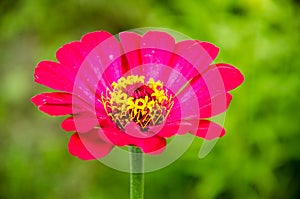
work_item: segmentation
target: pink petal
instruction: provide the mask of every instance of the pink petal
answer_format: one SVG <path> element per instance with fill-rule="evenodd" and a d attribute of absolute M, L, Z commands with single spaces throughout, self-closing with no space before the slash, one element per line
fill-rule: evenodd
<path fill-rule="evenodd" d="M 241 74 L 239 70 L 228 64 L 217 64 L 215 65 L 211 65 L 207 71 L 204 74 L 195 76 L 192 80 L 191 83 L 195 88 L 197 90 L 201 90 L 202 94 L 206 89 L 205 93 L 209 92 L 211 96 L 215 95 L 217 93 L 223 93 L 231 90 L 235 88 L 241 84 L 243 82 L 244 78 L 242 74 Z"/>
<path fill-rule="evenodd" d="M 200 120 L 200 121 L 199 125 L 198 130 L 195 135 L 198 137 L 200 137 L 206 140 L 211 140 L 216 138 L 221 137 L 225 135 L 225 129 L 216 123 L 206 120 Z"/>
<path fill-rule="evenodd" d="M 158 49 L 164 50 L 168 51 L 173 52 L 174 47 L 175 45 L 175 41 L 173 37 L 167 33 L 166 32 L 158 31 L 149 31 L 142 37 L 141 42 L 141 49 L 153 48 Z"/>
<path fill-rule="evenodd" d="M 128 73 L 130 69 L 130 67 L 128 63 L 125 55 L 121 55 L 121 51 L 119 57 L 115 59 L 112 63 L 109 64 L 104 73 L 104 77 L 107 77 L 108 81 L 108 82 L 112 83 L 111 82 L 115 81 L 115 82 L 125 74 L 127 75 L 127 71 Z M 120 47 L 117 48 L 120 50 Z"/>
<path fill-rule="evenodd" d="M 204 48 L 211 58 L 213 61 L 216 58 L 219 52 L 219 48 L 212 44 L 208 42 L 200 42 L 200 45 Z"/>
<path fill-rule="evenodd" d="M 95 126 L 99 125 L 98 120 L 94 114 L 87 112 L 82 112 L 75 115 L 73 115 L 73 117 L 68 118 L 63 121 L 61 125 L 64 130 L 69 131 L 75 131 L 79 133 L 85 133 L 89 131 L 95 127 Z"/>
<path fill-rule="evenodd" d="M 95 112 L 95 109 L 103 114 L 104 113 L 103 106 L 99 106 L 99 104 L 97 100 L 102 96 L 96 93 L 104 93 L 106 86 L 102 85 L 105 84 L 102 80 L 100 80 L 96 77 L 95 76 L 94 72 L 92 72 L 87 69 L 91 68 L 89 66 L 81 69 L 84 69 L 78 73 L 76 80 L 74 83 L 73 95 L 76 96 L 73 100 L 73 103 L 78 105 L 78 107 L 83 107 L 87 110 L 91 112 Z M 98 90 L 99 88 L 104 89 L 104 91 L 102 90 Z"/>
<path fill-rule="evenodd" d="M 64 66 L 55 62 L 49 61 L 41 61 L 37 66 L 35 70 L 34 76 L 35 78 L 35 82 L 42 84 L 49 87 L 53 89 L 60 90 L 68 92 L 72 92 L 73 88 L 74 76 L 72 72 L 71 72 Z"/>
<path fill-rule="evenodd" d="M 81 42 L 86 43 L 84 44 L 89 44 L 90 48 L 92 49 L 107 39 L 108 39 L 113 36 L 113 35 L 108 32 L 104 31 L 94 31 L 96 32 L 91 32 L 87 34 L 86 34 L 81 38 Z"/>
<path fill-rule="evenodd" d="M 119 33 L 120 40 L 122 45 L 122 50 L 123 48 L 124 53 L 128 53 L 132 51 L 134 51 L 140 49 L 140 44 L 142 36 L 138 34 L 137 33 L 124 31 L 124 32 Z"/>
<path fill-rule="evenodd" d="M 156 126 L 151 127 L 150 130 L 151 131 L 157 135 L 161 137 L 168 138 L 173 136 L 177 134 L 180 127 L 180 126 L 179 122 L 178 124 L 171 123 L 169 126 L 166 122 L 166 124 L 164 124 Z"/>
<path fill-rule="evenodd" d="M 99 123 L 104 135 L 109 142 L 113 144 L 118 146 L 122 146 L 129 145 L 130 142 L 132 137 L 127 134 L 123 131 L 118 128 L 114 122 L 113 122 L 108 118 L 99 118 Z"/>
<path fill-rule="evenodd" d="M 70 114 L 74 113 L 72 111 L 72 105 L 50 105 L 46 104 L 44 105 L 38 106 L 39 110 L 52 116 L 61 116 Z"/>
<path fill-rule="evenodd" d="M 226 91 L 232 90 L 233 89 L 237 87 L 244 81 L 244 77 L 238 69 L 233 66 L 232 66 L 228 64 L 222 63 L 218 63 L 220 64 L 216 64 L 216 66 L 222 77 Z"/>
<path fill-rule="evenodd" d="M 172 136 L 175 134 L 180 134 L 191 133 L 198 137 L 200 137 L 204 139 L 209 140 L 219 137 L 221 137 L 225 134 L 225 130 L 219 125 L 213 122 L 207 120 L 203 120 L 196 119 L 192 120 L 185 120 L 169 123 L 165 125 L 167 126 L 162 129 L 165 131 L 159 132 L 159 135 L 166 137 Z"/>
<path fill-rule="evenodd" d="M 190 100 L 194 100 L 193 92 L 195 94 L 199 104 L 200 110 L 200 118 L 210 117 L 216 115 L 225 111 L 230 103 L 231 97 L 230 95 L 225 93 L 241 84 L 243 80 L 243 77 L 239 71 L 233 67 L 226 64 L 219 64 L 210 66 L 208 70 L 202 75 L 198 75 L 193 78 L 190 82 L 190 86 L 186 87 L 177 97 L 179 99 L 181 107 L 188 106 Z"/>
<path fill-rule="evenodd" d="M 195 118 L 199 118 L 200 117 L 199 108 L 200 110 L 199 103 L 197 93 L 193 92 L 193 88 L 189 85 L 188 84 L 184 91 L 190 91 L 188 92 L 182 92 L 178 95 L 177 95 L 175 99 L 177 99 L 178 103 L 175 102 L 172 109 L 174 109 L 174 111 L 178 111 L 176 110 L 180 109 L 181 113 L 180 117 L 183 118 L 191 118 L 191 117 Z"/>
<path fill-rule="evenodd" d="M 211 44 L 203 42 L 200 42 L 196 40 L 183 40 L 185 41 L 178 42 L 175 47 L 175 51 L 174 52 L 171 60 L 169 64 L 174 70 L 168 74 L 169 79 L 166 85 L 172 85 L 174 91 L 177 91 L 185 85 L 189 80 L 198 75 L 206 70 L 215 57 L 218 50 L 216 47 Z"/>
<path fill-rule="evenodd" d="M 79 107 L 83 108 L 87 111 L 88 111 L 95 114 L 94 115 L 100 116 L 104 116 L 107 114 L 106 113 L 103 106 L 99 101 L 100 100 L 103 93 L 106 93 L 106 89 L 109 87 L 111 83 L 109 83 L 102 78 L 95 70 L 97 70 L 97 64 L 92 64 L 91 62 L 89 63 L 85 61 L 82 65 L 82 67 L 80 71 L 77 75 L 77 77 L 74 84 L 73 94 L 74 96 L 73 100 L 73 104 L 76 104 L 75 110 Z M 88 59 L 90 61 L 89 56 Z"/>
<path fill-rule="evenodd" d="M 114 36 L 108 38 L 99 45 L 96 46 L 89 56 L 91 60 L 87 60 L 87 62 L 91 63 L 91 65 L 96 65 L 98 71 L 100 71 L 99 74 L 104 72 L 106 73 L 99 78 L 104 78 L 107 82 L 111 82 L 116 81 L 121 77 L 125 71 L 122 70 L 127 70 L 125 65 L 123 69 L 122 65 L 124 61 L 122 57 L 121 46 L 119 42 Z"/>
<path fill-rule="evenodd" d="M 198 72 L 201 72 L 197 70 L 198 62 L 193 61 L 195 58 L 193 57 L 195 53 L 199 56 L 193 49 L 191 51 L 190 47 L 195 45 L 200 47 L 196 41 L 192 40 L 187 40 L 176 43 L 176 44 L 173 56 L 169 65 L 174 69 L 179 72 L 184 78 L 189 79 L 190 79 L 200 73 Z M 191 53 L 186 53 L 186 51 L 190 52 Z M 176 80 L 176 77 L 172 79 Z"/>
<path fill-rule="evenodd" d="M 167 83 L 164 84 L 170 85 L 174 91 L 177 91 L 183 86 L 187 83 L 187 81 L 198 75 L 203 72 L 208 68 L 210 63 L 214 60 L 218 53 L 219 49 L 215 46 L 207 42 L 200 42 L 196 40 L 185 40 L 177 43 L 171 60 L 169 64 L 174 70 L 170 72 L 167 76 L 169 78 Z"/>
<path fill-rule="evenodd" d="M 90 105 L 84 105 L 84 103 L 77 103 L 82 100 L 68 93 L 62 92 L 52 92 L 50 93 L 42 93 L 32 97 L 31 101 L 42 111 L 50 115 L 54 116 L 58 116 L 70 114 L 75 114 L 84 112 L 89 111 L 94 111 L 94 108 L 93 110 L 88 106 Z M 100 116 L 107 115 L 100 108 L 96 110 L 99 111 L 98 115 Z"/>
<path fill-rule="evenodd" d="M 166 122 L 170 122 L 177 121 L 184 118 L 200 118 L 200 110 L 197 93 L 193 92 L 193 88 L 189 85 L 186 85 L 185 92 L 182 92 L 174 98 L 174 104 L 167 118 Z"/>
<path fill-rule="evenodd" d="M 72 104 L 72 95 L 68 93 L 62 92 L 52 92 L 48 93 L 42 93 L 35 96 L 31 98 L 31 101 L 37 106 L 43 105 L 46 104 Z"/>
<path fill-rule="evenodd" d="M 188 84 L 190 79 L 188 79 L 183 75 L 188 75 L 184 73 L 186 72 L 182 72 L 172 69 L 170 69 L 171 71 L 168 77 L 168 81 L 163 83 L 166 88 L 171 91 L 175 94 L 176 94 L 182 89 L 184 85 Z M 183 71 L 187 71 L 189 70 L 185 70 Z"/>
<path fill-rule="evenodd" d="M 102 138 L 108 142 L 118 146 L 125 146 L 134 145 L 140 147 L 143 152 L 146 153 L 158 153 L 162 151 L 166 144 L 166 140 L 163 138 L 159 136 L 155 135 L 145 138 L 141 138 L 141 136 L 136 137 L 131 135 L 132 133 L 128 132 L 128 133 L 121 130 L 117 127 L 116 128 L 116 124 L 111 121 L 107 119 L 103 119 L 105 120 L 100 121 L 101 130 L 104 134 Z"/>
<path fill-rule="evenodd" d="M 173 54 L 172 60 L 170 62 L 169 66 L 172 67 L 173 70 L 169 73 L 168 77 L 168 81 L 165 84 L 169 86 L 173 87 L 173 91 L 177 92 L 180 88 L 181 88 L 193 77 L 199 74 L 199 73 L 194 66 L 187 62 L 184 58 L 177 55 Z"/>
<path fill-rule="evenodd" d="M 73 117 L 68 117 L 70 118 L 67 118 L 64 120 L 63 121 L 61 124 L 62 129 L 66 131 L 76 131 L 76 128 L 75 123 Z"/>
<path fill-rule="evenodd" d="M 167 80 L 170 72 L 170 70 L 164 70 L 166 68 L 161 66 L 168 66 L 172 56 L 175 46 L 175 41 L 173 37 L 167 33 L 158 31 L 148 31 L 141 39 L 140 47 L 141 49 L 142 62 L 145 67 L 143 67 L 143 73 L 147 79 L 151 77 L 155 79 L 159 79 L 164 82 Z"/>
<path fill-rule="evenodd" d="M 197 68 L 198 72 L 201 73 L 211 64 L 215 57 L 218 51 L 217 47 L 213 46 L 213 45 L 206 42 L 200 42 L 196 40 L 183 40 L 185 41 L 178 42 L 176 45 L 176 49 L 174 53 L 185 59 L 187 62 L 191 63 L 193 67 Z"/>
<path fill-rule="evenodd" d="M 207 118 L 218 115 L 219 114 L 227 110 L 228 107 L 231 101 L 232 97 L 229 93 L 222 93 L 213 97 L 205 102 L 200 102 L 200 117 L 203 118 Z"/>
<path fill-rule="evenodd" d="M 70 139 L 68 146 L 69 151 L 72 155 L 77 157 L 83 160 L 92 160 L 104 157 L 105 156 L 110 152 L 113 147 L 112 145 L 105 142 L 98 136 L 97 130 L 94 130 L 82 135 L 80 135 L 77 133 L 73 134 Z"/>
<path fill-rule="evenodd" d="M 179 96 L 181 96 L 182 95 L 185 100 L 186 104 L 190 98 L 188 97 L 192 94 L 189 93 L 195 93 L 197 97 L 200 106 L 200 108 L 203 103 L 208 101 L 211 98 L 218 94 L 226 92 L 222 79 L 219 72 L 214 72 L 212 73 L 208 72 L 204 74 L 204 76 L 199 75 L 195 77 L 191 80 L 190 85 L 193 87 L 188 87 L 181 92 Z"/>
<path fill-rule="evenodd" d="M 108 141 L 110 143 L 117 146 L 125 146 L 131 144 L 131 141 L 132 137 L 128 135 L 124 132 L 119 129 L 118 129 L 114 127 L 105 127 L 100 129 L 104 131 L 103 132 L 105 137 Z"/>
<path fill-rule="evenodd" d="M 91 49 L 84 48 L 84 44 L 80 43 L 82 42 L 75 41 L 64 45 L 56 52 L 56 57 L 59 62 L 60 63 L 66 67 L 67 67 L 68 70 L 71 71 L 74 78 L 78 71 L 80 66 Z"/>
<path fill-rule="evenodd" d="M 87 34 L 82 37 L 81 42 L 72 42 L 63 46 L 57 51 L 56 56 L 59 62 L 68 67 L 72 72 L 73 70 L 75 75 L 76 74 L 80 66 L 88 54 L 89 53 L 99 44 L 112 36 L 110 33 L 103 31 L 99 31 L 95 32 L 92 32 Z"/>
<path fill-rule="evenodd" d="M 67 45 L 62 48 L 57 53 L 57 58 L 62 62 L 72 67 L 72 70 L 76 71 L 76 86 L 76 95 L 78 95 L 89 103 L 92 103 L 93 97 L 90 96 L 97 92 L 96 91 L 97 86 L 101 86 L 105 88 L 111 84 L 111 76 L 116 75 L 112 71 L 120 72 L 120 63 L 121 58 L 117 58 L 120 56 L 120 50 L 118 42 L 110 33 L 103 31 L 99 31 L 95 32 L 89 33 L 82 37 L 81 42 L 74 42 Z M 113 69 L 106 69 L 110 64 Z M 106 50 L 103 54 L 103 48 L 106 48 Z M 77 46 L 74 44 L 78 44 Z M 110 53 L 109 55 L 106 53 Z M 79 67 L 81 68 L 79 71 Z M 108 71 L 105 73 L 104 71 Z"/>
<path fill-rule="evenodd" d="M 106 79 L 106 76 L 112 76 L 116 73 L 122 72 L 122 68 L 120 66 L 124 67 L 124 70 L 128 70 L 125 63 L 124 65 L 123 63 L 125 59 L 121 56 L 120 45 L 116 38 L 111 34 L 107 32 L 103 31 L 98 31 L 90 33 L 83 36 L 81 40 L 85 48 L 91 50 L 87 50 L 90 54 L 87 58 L 86 62 L 91 69 L 92 75 L 96 75 L 98 78 L 98 82 L 103 77 L 106 81 L 104 85 L 109 85 L 113 81 L 110 79 Z M 105 70 L 107 74 L 102 77 L 100 77 L 98 73 L 104 73 Z"/>
<path fill-rule="evenodd" d="M 73 76 L 74 86 L 74 95 L 78 96 L 82 99 L 89 104 L 94 103 L 95 99 L 95 93 L 97 93 L 97 89 L 101 88 L 101 91 L 110 86 L 111 82 L 122 75 L 122 68 L 120 67 L 122 64 L 122 58 L 117 58 L 120 57 L 120 46 L 117 40 L 113 36 L 108 33 L 101 31 L 103 32 L 96 32 L 87 34 L 83 37 L 81 42 L 73 42 L 62 47 L 57 53 L 58 60 L 68 66 L 74 72 Z M 116 77 L 116 73 L 118 74 Z"/>
<path fill-rule="evenodd" d="M 145 138 L 153 136 L 152 135 L 148 133 L 143 132 L 140 130 L 140 126 L 134 122 L 132 121 L 127 124 L 126 125 L 124 131 L 128 134 L 133 137 L 141 138 Z"/>
<path fill-rule="evenodd" d="M 144 138 L 136 139 L 134 143 L 136 146 L 140 147 L 143 152 L 149 154 L 158 154 L 162 152 L 166 145 L 166 139 L 162 137 L 158 136 L 154 136 L 149 138 Z"/>
<path fill-rule="evenodd" d="M 93 80 L 94 84 L 98 83 L 99 79 L 103 77 L 97 77 L 99 71 L 104 71 L 108 60 L 110 55 L 115 56 L 115 58 L 120 56 L 120 49 L 119 45 L 115 38 L 109 33 L 102 31 L 91 33 L 84 36 L 80 42 L 72 42 L 63 46 L 57 51 L 56 56 L 60 63 L 58 63 L 47 61 L 39 63 L 36 69 L 35 74 L 35 80 L 36 82 L 57 90 L 72 92 L 75 79 L 82 78 L 78 81 L 82 81 Z M 118 75 L 120 70 L 120 66 L 119 62 L 115 61 L 114 66 L 108 70 L 107 74 L 111 81 L 111 78 L 115 79 L 119 77 L 115 77 L 113 72 L 117 71 Z M 106 48 L 105 53 L 99 54 L 95 53 L 89 56 L 89 59 L 86 61 L 85 66 L 82 66 L 83 62 L 95 47 L 99 45 L 101 42 L 102 48 Z M 80 67 L 83 67 L 86 71 L 84 77 L 81 73 L 78 78 L 77 76 Z M 113 55 L 113 51 L 119 52 L 119 53 Z M 99 56 L 100 60 L 96 60 Z M 108 84 L 106 80 L 105 85 Z M 107 53 L 111 53 L 108 56 Z M 90 67 L 86 67 L 87 64 Z M 116 45 L 111 45 L 114 43 Z M 79 84 L 78 82 L 76 86 Z"/>
<path fill-rule="evenodd" d="M 119 35 L 123 51 L 128 61 L 130 68 L 132 68 L 143 65 L 142 64 L 142 60 L 140 51 L 140 47 L 141 37 L 140 35 L 133 32 L 128 32 L 124 31 L 126 32 L 121 32 Z"/>
<path fill-rule="evenodd" d="M 55 92 L 51 93 L 42 93 L 35 96 L 30 100 L 42 111 L 52 116 L 57 116 L 71 114 L 73 113 L 72 108 L 72 95 L 67 93 L 59 92 Z"/>

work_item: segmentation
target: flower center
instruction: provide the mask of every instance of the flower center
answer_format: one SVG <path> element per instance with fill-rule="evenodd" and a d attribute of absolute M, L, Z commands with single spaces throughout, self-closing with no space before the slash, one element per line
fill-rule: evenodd
<path fill-rule="evenodd" d="M 106 95 L 102 94 L 100 102 L 103 104 L 105 110 L 108 115 L 119 127 L 119 128 L 124 129 L 127 124 L 132 121 L 139 125 L 141 129 L 146 131 L 148 126 L 158 125 L 162 123 L 167 117 L 174 104 L 173 97 L 172 95 L 168 95 L 168 90 L 163 88 L 163 85 L 161 81 L 155 81 L 151 78 L 145 83 L 145 76 L 132 76 L 124 77 L 120 78 L 118 81 L 111 84 L 113 90 L 107 89 Z"/>

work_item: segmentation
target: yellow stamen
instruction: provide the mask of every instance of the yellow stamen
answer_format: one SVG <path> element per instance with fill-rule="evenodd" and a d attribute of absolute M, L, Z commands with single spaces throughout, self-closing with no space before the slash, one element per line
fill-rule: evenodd
<path fill-rule="evenodd" d="M 171 110 L 174 103 L 172 95 L 168 95 L 168 91 L 163 89 L 163 85 L 161 81 L 155 81 L 151 78 L 145 83 L 145 76 L 133 76 L 123 77 L 118 80 L 118 81 L 111 84 L 113 90 L 107 90 L 106 96 L 101 95 L 101 100 L 99 100 L 103 105 L 106 112 L 111 118 L 120 128 L 124 129 L 127 123 L 133 121 L 139 125 L 144 129 L 149 125 L 157 125 L 162 123 L 166 118 Z M 135 97 L 133 93 L 129 93 L 129 89 L 140 92 Z M 144 85 L 149 90 L 137 90 Z"/>

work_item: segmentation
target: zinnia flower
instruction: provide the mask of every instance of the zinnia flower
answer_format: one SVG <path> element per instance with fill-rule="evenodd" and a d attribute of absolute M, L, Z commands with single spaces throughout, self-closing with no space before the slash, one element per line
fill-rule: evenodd
<path fill-rule="evenodd" d="M 225 130 L 219 125 L 208 119 L 227 110 L 232 97 L 228 92 L 241 84 L 244 79 L 240 71 L 228 64 L 212 64 L 219 51 L 217 47 L 209 43 L 195 40 L 185 40 L 176 42 L 170 34 L 162 31 L 149 31 L 142 35 L 132 32 L 121 32 L 118 38 L 105 31 L 99 31 L 85 34 L 80 41 L 72 42 L 61 47 L 56 54 L 57 62 L 49 61 L 43 61 L 38 64 L 35 70 L 35 82 L 59 91 L 38 94 L 32 98 L 32 102 L 42 111 L 52 116 L 69 116 L 60 124 L 65 131 L 74 132 L 70 138 L 68 147 L 71 154 L 85 160 L 101 158 L 108 154 L 114 146 L 138 146 L 144 153 L 153 154 L 161 152 L 166 145 L 166 139 L 178 134 L 191 133 L 198 137 L 208 140 L 224 136 Z"/>

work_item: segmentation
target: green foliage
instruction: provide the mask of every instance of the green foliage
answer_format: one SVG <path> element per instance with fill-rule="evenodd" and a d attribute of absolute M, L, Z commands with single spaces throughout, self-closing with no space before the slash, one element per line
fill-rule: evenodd
<path fill-rule="evenodd" d="M 30 97 L 46 89 L 33 83 L 33 69 L 40 60 L 55 59 L 55 52 L 61 45 L 70 41 L 80 39 L 81 35 L 91 31 L 102 29 L 115 33 L 134 28 L 147 26 L 171 28 L 199 40 L 207 40 L 222 48 L 216 62 L 231 63 L 240 69 L 246 77 L 244 84 L 233 93 L 234 97 L 226 116 L 225 128 L 228 134 L 218 141 L 217 145 L 209 155 L 203 159 L 197 159 L 198 151 L 202 142 L 198 139 L 181 158 L 168 167 L 145 175 L 145 198 L 172 199 L 190 198 L 221 199 L 243 198 L 248 199 L 286 198 L 291 199 L 299 197 L 300 161 L 300 117 L 299 96 L 300 90 L 299 71 L 299 31 L 300 23 L 298 11 L 300 7 L 299 1 L 267 0 L 212 0 L 208 1 L 186 0 L 161 1 L 155 0 L 140 1 L 136 0 L 121 1 L 71 0 L 62 1 L 54 0 L 18 0 L 14 1 L 4 0 L 0 2 L 0 80 L 0 126 L 0 157 L 2 161 L 0 165 L 0 198 L 18 199 L 23 198 L 58 198 L 82 198 L 89 199 L 100 198 L 105 199 L 129 197 L 129 175 L 110 169 L 96 161 L 84 162 L 69 155 L 67 150 L 68 134 L 60 130 L 59 123 L 62 118 L 51 118 L 37 111 L 30 101 Z"/>

